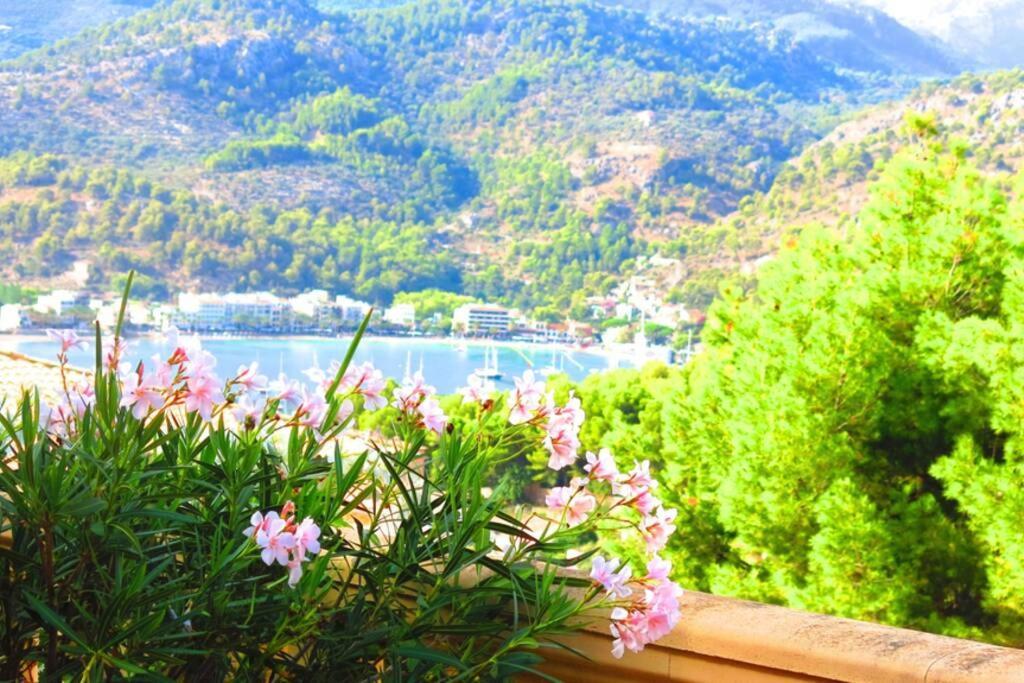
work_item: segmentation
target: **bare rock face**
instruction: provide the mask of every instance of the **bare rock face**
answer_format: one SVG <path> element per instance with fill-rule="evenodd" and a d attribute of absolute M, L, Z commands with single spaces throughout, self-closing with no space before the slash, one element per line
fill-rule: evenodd
<path fill-rule="evenodd" d="M 1024 65 L 1024 42 L 1020 39 L 1024 31 L 1024 2 L 1017 0 L 856 0 L 887 12 L 900 21 L 918 31 L 934 35 L 985 66 L 993 68 L 1011 68 Z"/>

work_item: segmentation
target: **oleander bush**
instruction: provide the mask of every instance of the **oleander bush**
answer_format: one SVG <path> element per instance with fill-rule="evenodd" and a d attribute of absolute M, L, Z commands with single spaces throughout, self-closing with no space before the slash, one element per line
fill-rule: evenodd
<path fill-rule="evenodd" d="M 96 367 L 87 382 L 74 383 L 67 371 L 60 403 L 48 407 L 35 391 L 0 409 L 0 534 L 9 540 L 0 546 L 0 680 L 38 675 L 44 680 L 499 680 L 534 669 L 561 635 L 581 627 L 596 610 L 611 610 L 615 655 L 638 650 L 670 630 L 679 618 L 679 590 L 657 553 L 672 532 L 674 515 L 657 501 L 646 462 L 622 474 L 608 451 L 577 457 L 582 411 L 575 397 L 560 406 L 529 374 L 506 396 L 474 377 L 462 393 L 477 417 L 457 430 L 421 376 L 390 385 L 374 367 L 350 363 L 361 331 L 342 362 L 304 384 L 284 377 L 269 382 L 253 363 L 222 382 L 214 359 L 197 340 L 168 336 L 168 356 L 130 362 L 119 329 L 107 345 L 96 328 Z M 561 484 L 548 491 L 546 508 L 517 504 L 506 481 L 496 474 L 502 461 L 541 443 Z M 631 533 L 650 555 L 638 571 L 595 553 L 596 532 Z M 389 429 L 362 432 L 353 428 L 360 413 L 379 410 Z M 70 347 L 84 343 L 72 333 L 54 333 L 63 369 Z"/>

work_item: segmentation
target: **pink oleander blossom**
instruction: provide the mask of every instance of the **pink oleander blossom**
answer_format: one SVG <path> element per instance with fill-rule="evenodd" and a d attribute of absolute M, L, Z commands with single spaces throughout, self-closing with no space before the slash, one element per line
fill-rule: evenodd
<path fill-rule="evenodd" d="M 313 555 L 320 553 L 320 547 L 319 538 L 321 534 L 321 529 L 314 522 L 311 518 L 307 517 L 296 527 L 294 534 L 295 542 L 295 547 L 293 553 L 294 557 L 301 562 L 305 560 L 307 552 Z"/>
<path fill-rule="evenodd" d="M 646 566 L 647 570 L 647 574 L 646 578 L 649 580 L 662 581 L 668 579 L 671 572 L 671 562 L 663 559 L 659 556 L 655 556 L 648 561 Z"/>
<path fill-rule="evenodd" d="M 418 372 L 411 377 L 406 377 L 401 385 L 394 390 L 392 405 L 407 414 L 414 414 L 422 401 L 436 393 L 436 389 L 429 385 L 425 384 L 422 373 Z"/>
<path fill-rule="evenodd" d="M 268 379 L 265 375 L 259 374 L 258 367 L 258 363 L 254 361 L 249 366 L 243 365 L 240 366 L 233 382 L 247 392 L 261 391 L 267 388 L 268 384 Z"/>
<path fill-rule="evenodd" d="M 674 522 L 678 512 L 673 509 L 666 510 L 662 505 L 651 515 L 647 516 L 641 521 L 640 528 L 641 534 L 645 541 L 648 551 L 656 553 L 663 549 L 676 528 Z"/>
<path fill-rule="evenodd" d="M 60 353 L 65 354 L 73 348 L 82 349 L 86 348 L 86 342 L 80 338 L 76 332 L 72 330 L 60 330 L 48 329 L 46 332 L 47 337 L 60 344 Z"/>
<path fill-rule="evenodd" d="M 635 495 L 630 501 L 630 505 L 643 515 L 648 515 L 662 504 L 660 500 L 651 493 L 650 489 L 645 488 Z"/>
<path fill-rule="evenodd" d="M 72 412 L 77 418 L 81 418 L 89 407 L 94 406 L 96 402 L 95 388 L 90 382 L 83 380 L 72 387 L 66 396 L 66 400 Z"/>
<path fill-rule="evenodd" d="M 387 400 L 384 394 L 386 387 L 386 381 L 381 371 L 375 368 L 371 363 L 367 362 L 359 365 L 351 366 L 346 372 L 342 379 L 341 386 L 344 390 L 363 396 L 363 405 L 366 410 L 378 410 L 387 406 Z"/>
<path fill-rule="evenodd" d="M 288 582 L 289 587 L 295 587 L 299 582 L 303 574 L 302 563 L 300 559 L 294 557 L 287 562 L 288 576 Z"/>
<path fill-rule="evenodd" d="M 130 408 L 133 416 L 141 421 L 150 410 L 157 410 L 163 407 L 165 400 L 159 386 L 150 375 L 143 376 L 141 366 L 139 371 L 129 373 L 123 382 L 121 403 L 122 407 Z"/>
<path fill-rule="evenodd" d="M 197 413 L 206 421 L 211 420 L 214 406 L 224 401 L 223 393 L 218 380 L 214 377 L 206 374 L 189 375 L 186 385 L 184 404 L 187 411 Z"/>
<path fill-rule="evenodd" d="M 432 397 L 428 397 L 420 402 L 418 409 L 421 420 L 425 428 L 440 435 L 445 429 L 448 419 L 438 401 Z"/>
<path fill-rule="evenodd" d="M 68 436 L 70 432 L 70 425 L 74 418 L 73 410 L 67 403 L 61 402 L 51 409 L 47 408 L 46 415 L 46 419 L 41 421 L 45 423 L 45 429 L 51 436 L 64 438 Z"/>
<path fill-rule="evenodd" d="M 553 487 L 546 496 L 545 502 L 548 507 L 555 511 L 562 511 L 569 526 L 576 526 L 584 522 L 595 508 L 597 504 L 595 497 L 585 490 L 572 487 Z"/>
<path fill-rule="evenodd" d="M 269 566 L 276 562 L 283 566 L 287 566 L 290 559 L 290 551 L 295 547 L 296 541 L 293 533 L 284 530 L 287 522 L 279 517 L 271 518 L 265 527 L 258 530 L 256 534 L 256 542 L 262 548 L 261 555 L 262 561 Z"/>
<path fill-rule="evenodd" d="M 177 378 L 177 368 L 173 365 L 163 360 L 157 355 L 152 355 L 152 361 L 153 365 L 152 376 L 155 385 L 159 386 L 162 391 L 170 391 L 173 387 Z"/>
<path fill-rule="evenodd" d="M 617 557 L 607 561 L 601 556 L 594 556 L 590 577 L 599 584 L 612 596 L 616 598 L 626 598 L 633 592 L 627 584 L 632 572 L 628 565 L 619 569 L 620 561 Z"/>
<path fill-rule="evenodd" d="M 319 391 L 309 392 L 303 387 L 301 400 L 296 411 L 296 417 L 299 425 L 312 428 L 319 428 L 327 409 L 326 401 L 323 395 Z"/>
<path fill-rule="evenodd" d="M 103 343 L 103 367 L 108 371 L 112 372 L 118 370 L 122 358 L 127 350 L 127 344 L 125 340 L 119 337 L 115 337 L 112 339 Z"/>
<path fill-rule="evenodd" d="M 266 407 L 265 401 L 258 399 L 254 399 L 244 394 L 234 405 L 231 410 L 232 414 L 237 422 L 245 428 L 250 428 L 256 424 L 261 418 Z"/>
<path fill-rule="evenodd" d="M 592 479 L 609 482 L 613 482 L 619 475 L 615 461 L 609 449 L 603 448 L 596 454 L 589 452 L 586 455 L 587 464 L 583 467 Z"/>
<path fill-rule="evenodd" d="M 559 470 L 574 463 L 578 454 L 579 442 L 578 437 L 572 426 L 556 422 L 553 426 L 548 427 L 544 440 L 544 447 L 549 453 L 548 467 L 553 470 Z"/>
<path fill-rule="evenodd" d="M 284 373 L 280 373 L 278 379 L 270 384 L 270 389 L 273 394 L 274 399 L 281 404 L 288 406 L 299 403 L 301 399 L 301 386 L 298 381 L 290 380 Z"/>
<path fill-rule="evenodd" d="M 637 495 L 642 491 L 650 487 L 654 484 L 654 480 L 650 473 L 650 465 L 649 461 L 645 460 L 636 465 L 627 473 L 620 475 L 621 479 L 613 483 L 613 492 L 618 495 L 624 498 L 631 498 Z"/>
<path fill-rule="evenodd" d="M 509 422 L 514 425 L 522 424 L 531 421 L 541 406 L 544 395 L 544 383 L 535 380 L 532 370 L 526 370 L 521 378 L 514 378 L 515 387 L 510 396 L 511 411 L 509 417 Z"/>
<path fill-rule="evenodd" d="M 279 514 L 275 511 L 271 511 L 265 516 L 259 511 L 255 511 L 250 518 L 250 526 L 243 533 L 251 538 L 255 539 L 258 532 L 267 530 L 274 519 L 279 519 Z"/>
<path fill-rule="evenodd" d="M 474 374 L 470 374 L 467 378 L 467 385 L 457 390 L 462 397 L 464 403 L 475 403 L 482 404 L 489 400 L 495 390 L 495 386 L 493 382 Z"/>

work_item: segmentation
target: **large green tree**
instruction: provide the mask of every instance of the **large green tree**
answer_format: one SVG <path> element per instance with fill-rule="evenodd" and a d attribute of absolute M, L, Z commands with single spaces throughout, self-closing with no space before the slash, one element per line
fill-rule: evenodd
<path fill-rule="evenodd" d="M 682 503 L 680 533 L 673 550 L 679 571 L 694 587 L 854 617 L 1020 644 L 1024 641 L 1024 453 L 1024 342 L 1024 220 L 1002 185 L 977 173 L 961 148 L 945 149 L 931 143 L 926 139 L 894 157 L 873 189 L 871 201 L 847 235 L 809 229 L 764 269 L 754 292 L 730 291 L 713 307 L 704 336 L 706 351 L 689 366 L 675 396 L 665 402 L 663 457 L 673 465 L 663 492 Z"/>

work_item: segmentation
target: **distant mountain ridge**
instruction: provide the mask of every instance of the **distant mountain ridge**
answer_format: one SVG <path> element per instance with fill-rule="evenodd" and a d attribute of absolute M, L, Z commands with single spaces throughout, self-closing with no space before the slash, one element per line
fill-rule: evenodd
<path fill-rule="evenodd" d="M 796 0 L 739 3 L 747 19 L 659 15 L 601 3 L 552 0 L 421 0 L 376 10 L 363 0 L 329 0 L 332 13 L 304 0 L 174 0 L 0 64 L 0 155 L 12 155 L 0 165 L 0 264 L 4 276 L 42 284 L 77 259 L 89 260 L 99 283 L 132 266 L 159 291 L 198 287 L 299 289 L 318 286 L 386 303 L 398 290 L 431 287 L 459 291 L 560 317 L 657 254 L 678 259 L 676 271 L 693 285 L 676 298 L 693 305 L 704 305 L 728 264 L 722 254 L 755 253 L 758 240 L 722 222 L 772 192 L 779 172 L 859 107 L 904 95 L 939 58 L 911 40 L 905 53 L 879 51 L 864 41 L 873 20 L 879 27 L 872 39 L 906 30 L 868 10 L 830 15 L 824 2 L 812 18 L 790 11 Z"/>
<path fill-rule="evenodd" d="M 1010 68 L 1024 66 L 1024 0 L 855 0 L 860 3 L 880 9 L 922 34 L 934 35 L 965 54 L 969 54 L 980 65 L 990 68 Z"/>
<path fill-rule="evenodd" d="M 843 67 L 861 71 L 875 71 L 923 76 L 949 76 L 960 72 L 971 64 L 936 38 L 920 35 L 881 10 L 853 3 L 822 0 L 695 0 L 689 2 L 677 2 L 673 0 L 600 0 L 605 3 L 651 13 L 690 18 L 726 17 L 739 22 L 766 24 L 792 35 L 795 40 L 826 59 Z"/>

